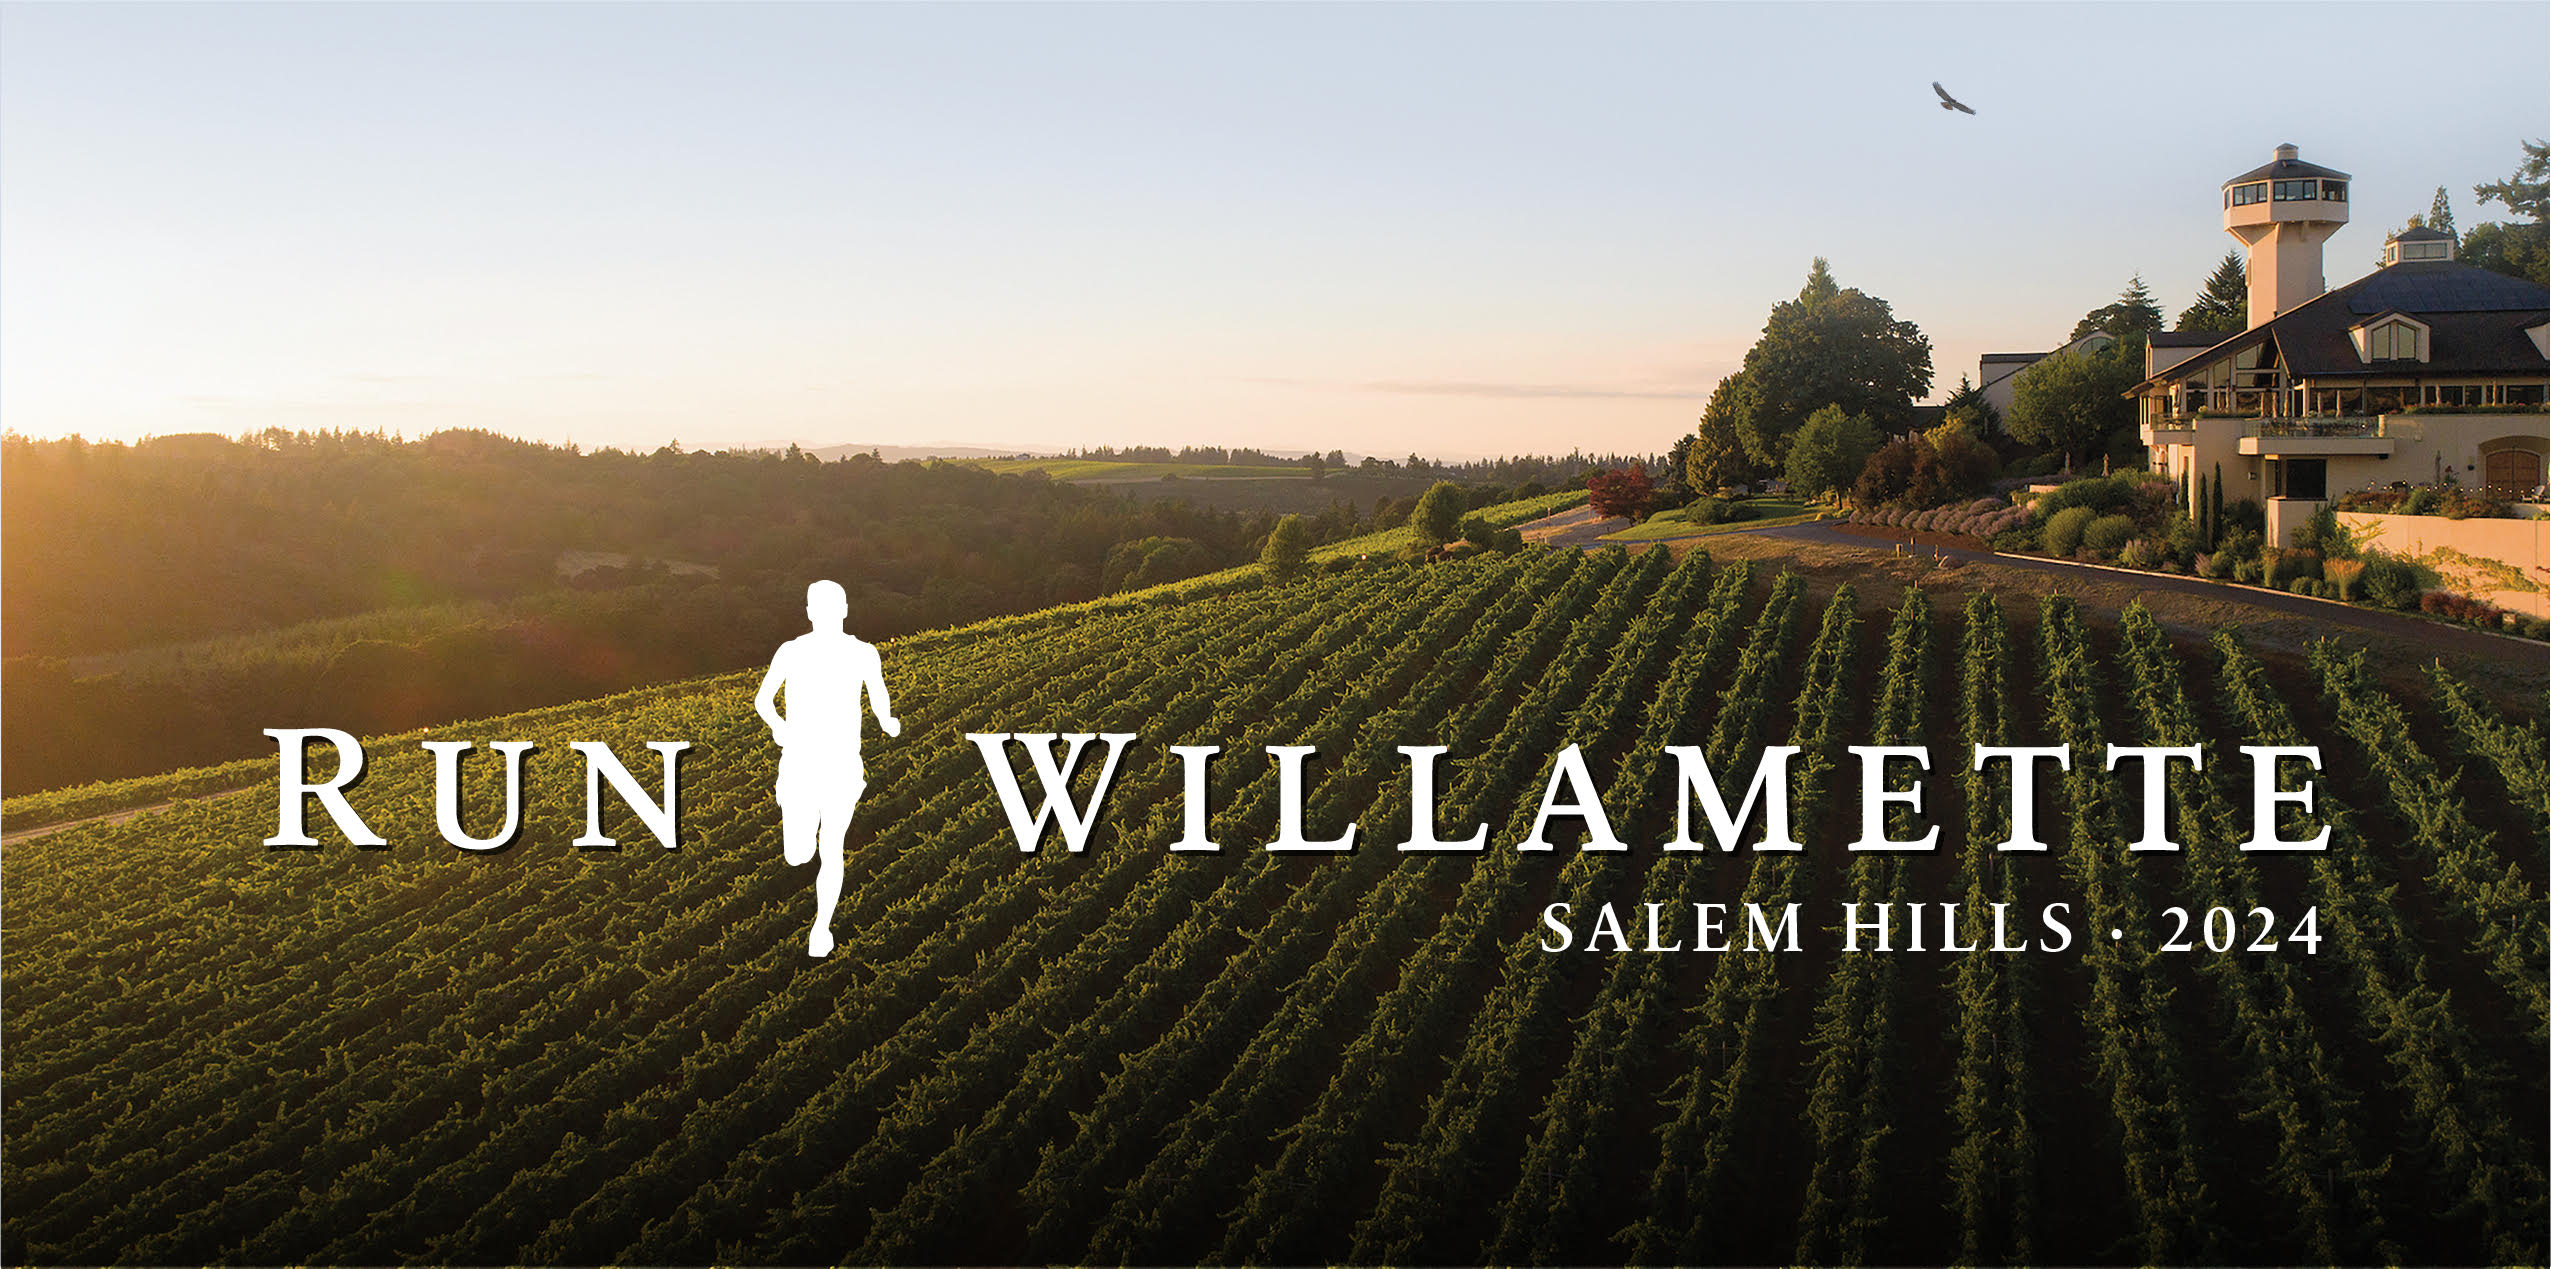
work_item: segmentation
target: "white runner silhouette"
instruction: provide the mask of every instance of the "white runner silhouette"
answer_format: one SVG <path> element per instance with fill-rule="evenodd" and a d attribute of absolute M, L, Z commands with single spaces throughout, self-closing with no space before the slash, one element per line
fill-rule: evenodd
<path fill-rule="evenodd" d="M 825 579 L 808 585 L 806 610 L 812 631 L 779 647 L 756 696 L 756 708 L 782 750 L 774 792 L 781 810 L 785 859 L 794 867 L 820 855 L 815 919 L 808 938 L 808 955 L 825 958 L 835 945 L 829 927 L 842 884 L 844 837 L 865 785 L 861 756 L 862 690 L 866 691 L 885 736 L 899 736 L 901 722 L 893 715 L 876 647 L 844 632 L 848 601 L 841 585 Z M 788 701 L 785 718 L 776 707 L 783 688 Z"/>

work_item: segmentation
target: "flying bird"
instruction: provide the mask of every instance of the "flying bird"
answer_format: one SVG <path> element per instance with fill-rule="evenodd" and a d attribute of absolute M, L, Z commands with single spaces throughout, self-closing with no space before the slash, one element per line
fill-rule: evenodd
<path fill-rule="evenodd" d="M 1951 96 L 1937 80 L 1932 85 L 1935 92 L 1941 99 L 1941 109 L 1952 110 L 1974 115 L 1976 111 Z"/>

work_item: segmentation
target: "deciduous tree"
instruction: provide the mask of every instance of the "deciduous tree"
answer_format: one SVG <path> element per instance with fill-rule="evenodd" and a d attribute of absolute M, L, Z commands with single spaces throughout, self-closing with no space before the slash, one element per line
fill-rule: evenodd
<path fill-rule="evenodd" d="M 1913 419 L 1913 402 L 1929 393 L 1932 379 L 1931 344 L 1912 323 L 1895 319 L 1887 302 L 1837 284 L 1825 259 L 1818 257 L 1798 297 L 1774 306 L 1761 337 L 1747 354 L 1741 374 L 1745 382 L 1729 401 L 1736 437 L 1756 467 L 1777 470 L 1785 460 L 1791 437 L 1810 414 L 1830 404 L 1868 418 L 1883 429 L 1908 426 Z"/>
<path fill-rule="evenodd" d="M 1597 473 L 1587 481 L 1591 505 L 1598 514 L 1607 517 L 1626 517 L 1636 522 L 1645 518 L 1653 497 L 1653 483 L 1641 463 Z"/>
<path fill-rule="evenodd" d="M 1410 517 L 1410 522 L 1420 541 L 1428 545 L 1439 545 L 1453 540 L 1460 518 L 1468 508 L 1461 487 L 1450 481 L 1439 481 L 1421 496 Z"/>
<path fill-rule="evenodd" d="M 2117 347 L 2097 353 L 2068 351 L 2044 358 L 2015 377 L 2013 402 L 2005 421 L 2011 434 L 2026 443 L 2053 448 L 2084 462 L 2105 449 L 2113 432 L 2133 424 L 2133 402 L 2123 395 L 2140 379 L 2140 343 L 2129 358 L 2129 345 L 2121 342 Z"/>
<path fill-rule="evenodd" d="M 1864 416 L 1848 414 L 1838 405 L 1829 405 L 1809 416 L 1793 438 L 1783 474 L 1793 493 L 1809 498 L 1849 489 L 1883 440 L 1877 428 Z"/>

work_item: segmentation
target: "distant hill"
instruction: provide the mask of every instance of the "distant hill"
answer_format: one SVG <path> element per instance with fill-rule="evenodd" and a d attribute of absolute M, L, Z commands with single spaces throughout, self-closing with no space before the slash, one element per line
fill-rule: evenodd
<path fill-rule="evenodd" d="M 945 444 L 910 446 L 859 444 L 853 443 L 813 449 L 806 451 L 825 461 L 839 461 L 855 454 L 875 452 L 883 461 L 891 462 L 939 458 L 956 459 L 1010 458 L 1025 456 L 1049 456 L 1059 452 L 1046 449 L 1031 449 Z"/>

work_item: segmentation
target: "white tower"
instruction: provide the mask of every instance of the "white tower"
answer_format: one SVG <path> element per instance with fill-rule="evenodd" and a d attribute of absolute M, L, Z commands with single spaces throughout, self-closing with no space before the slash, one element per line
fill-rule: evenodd
<path fill-rule="evenodd" d="M 2301 161 L 2291 143 L 2276 146 L 2274 161 L 2224 182 L 2224 228 L 2248 247 L 2248 325 L 2253 328 L 2324 293 L 2321 245 L 2348 221 L 2348 174 Z"/>

